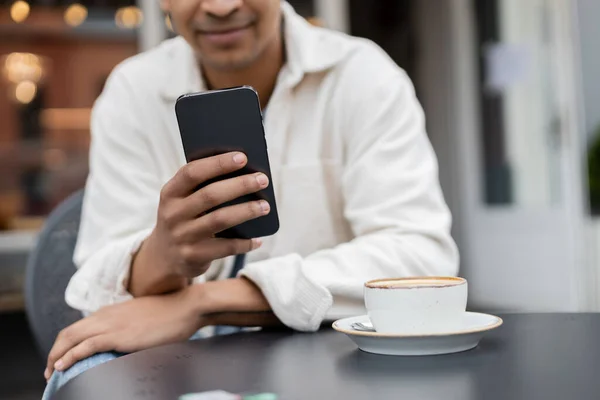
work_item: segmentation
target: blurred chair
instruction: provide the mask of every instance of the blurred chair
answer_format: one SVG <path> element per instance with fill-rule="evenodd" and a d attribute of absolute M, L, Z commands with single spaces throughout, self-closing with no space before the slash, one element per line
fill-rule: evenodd
<path fill-rule="evenodd" d="M 25 285 L 25 304 L 28 320 L 39 348 L 44 358 L 48 355 L 56 337 L 61 329 L 82 318 L 81 312 L 68 306 L 64 299 L 66 287 L 76 268 L 72 260 L 79 227 L 83 195 L 83 189 L 72 195 L 60 204 L 48 217 L 38 237 L 36 245 L 29 257 L 26 270 Z"/>

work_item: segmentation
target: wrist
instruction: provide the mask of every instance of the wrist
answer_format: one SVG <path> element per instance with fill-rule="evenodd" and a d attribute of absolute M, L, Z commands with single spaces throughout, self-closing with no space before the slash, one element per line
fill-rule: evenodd
<path fill-rule="evenodd" d="M 193 309 L 193 313 L 199 318 L 201 326 L 214 325 L 257 326 L 281 326 L 281 323 L 271 310 L 267 301 L 258 288 L 251 282 L 244 278 L 229 279 L 209 282 L 193 285 L 188 288 L 190 295 L 189 303 Z"/>
<path fill-rule="evenodd" d="M 233 278 L 216 281 L 211 281 L 195 285 L 192 285 L 193 296 L 196 300 L 197 312 L 203 315 L 208 315 L 218 313 L 228 313 L 270 311 L 270 307 L 267 301 L 258 287 L 248 280 L 244 278 Z"/>
<path fill-rule="evenodd" d="M 189 294 L 188 298 L 193 312 L 197 315 L 203 316 L 217 312 L 210 298 L 211 285 L 207 285 L 207 283 L 191 284 L 186 290 L 188 290 Z"/>
<path fill-rule="evenodd" d="M 154 230 L 141 245 L 139 250 L 132 260 L 130 276 L 128 287 L 129 292 L 135 297 L 163 294 L 179 290 L 185 287 L 188 282 L 188 280 L 169 269 L 169 265 L 164 261 L 157 245 Z"/>

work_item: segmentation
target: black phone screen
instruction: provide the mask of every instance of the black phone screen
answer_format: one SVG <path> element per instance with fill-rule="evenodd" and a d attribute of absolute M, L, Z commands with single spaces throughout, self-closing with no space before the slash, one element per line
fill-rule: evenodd
<path fill-rule="evenodd" d="M 269 214 L 221 232 L 216 236 L 226 238 L 251 238 L 268 236 L 277 232 L 279 224 L 266 143 L 258 95 L 252 88 L 246 86 L 234 88 L 184 95 L 177 100 L 175 109 L 184 150 L 187 162 L 233 151 L 239 151 L 246 154 L 248 161 L 244 168 L 233 173 L 202 183 L 197 190 L 216 181 L 262 171 L 269 179 L 270 183 L 268 187 L 256 193 L 246 195 L 216 207 L 218 208 L 254 200 L 263 199 L 269 202 L 271 210 Z"/>

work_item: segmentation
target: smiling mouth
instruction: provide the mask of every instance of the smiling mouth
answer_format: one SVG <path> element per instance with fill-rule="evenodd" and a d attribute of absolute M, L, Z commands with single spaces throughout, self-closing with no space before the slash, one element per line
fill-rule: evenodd
<path fill-rule="evenodd" d="M 225 29 L 215 30 L 198 30 L 199 35 L 200 34 L 209 35 L 218 35 L 227 34 L 239 31 L 244 30 L 250 27 L 250 25 L 246 25 L 244 26 L 238 27 Z"/>
<path fill-rule="evenodd" d="M 231 28 L 214 30 L 197 30 L 196 34 L 216 46 L 221 47 L 227 47 L 236 46 L 241 41 L 242 41 L 253 24 L 248 24 L 243 26 Z"/>
<path fill-rule="evenodd" d="M 247 24 L 236 27 L 231 27 L 211 30 L 199 29 L 197 29 L 197 34 L 206 35 L 225 35 L 243 31 L 249 28 L 254 24 L 250 23 L 247 23 Z"/>

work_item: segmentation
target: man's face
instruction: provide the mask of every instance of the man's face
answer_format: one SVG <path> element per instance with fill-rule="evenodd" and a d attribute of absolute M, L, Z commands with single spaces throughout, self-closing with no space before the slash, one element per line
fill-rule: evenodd
<path fill-rule="evenodd" d="M 162 0 L 162 6 L 164 10 L 170 13 L 172 22 L 176 30 L 193 48 L 201 57 L 203 63 L 207 66 L 222 70 L 234 70 L 246 67 L 256 60 L 268 46 L 279 35 L 280 19 L 280 0 Z"/>

